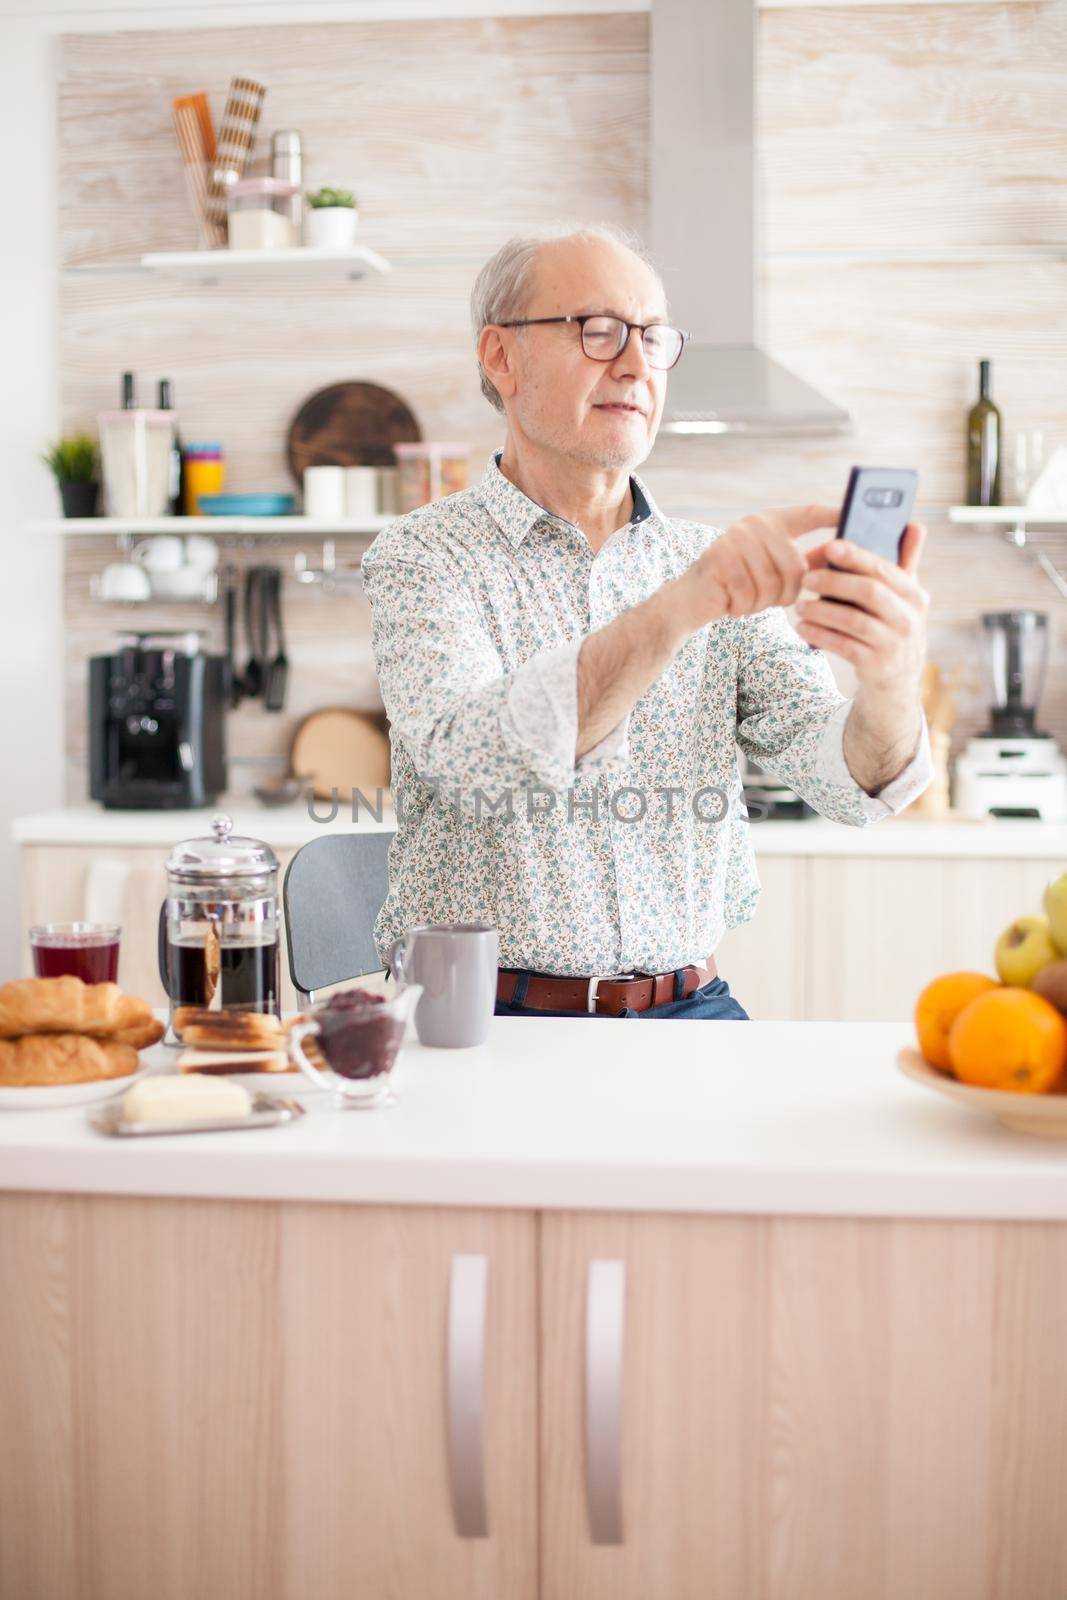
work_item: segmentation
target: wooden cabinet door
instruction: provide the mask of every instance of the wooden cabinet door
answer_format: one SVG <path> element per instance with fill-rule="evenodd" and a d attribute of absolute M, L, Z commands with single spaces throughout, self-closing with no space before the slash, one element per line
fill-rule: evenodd
<path fill-rule="evenodd" d="M 527 1213 L 463 1209 L 0 1194 L 0 1259 L 7 1291 L 0 1299 L 0 1594 L 26 1600 L 384 1600 L 423 1596 L 441 1600 L 537 1600 L 536 1384 L 536 1217 Z M 448 1420 L 451 1395 L 460 1407 L 466 1445 L 482 1439 L 487 1537 L 459 1534 L 453 1512 Z M 451 1295 L 454 1258 L 485 1260 L 484 1369 L 471 1342 L 479 1321 Z M 483 1429 L 477 1429 L 477 1381 L 482 1371 Z M 450 1340 L 453 1309 L 461 1318 Z"/>
<path fill-rule="evenodd" d="M 736 998 L 753 1020 L 800 1020 L 805 1017 L 807 948 L 804 941 L 806 861 L 801 857 L 760 856 L 756 861 L 762 888 L 755 916 L 747 923 L 726 933 L 715 951 L 716 965 Z"/>
<path fill-rule="evenodd" d="M 1060 1600 L 1067 1591 L 1067 1522 L 1061 1510 L 1067 1459 L 1067 1227 L 1058 1224 L 624 1215 L 559 1213 L 542 1217 L 541 1560 L 543 1600 L 712 1600 Z M 612 1443 L 603 1413 L 612 1359 L 612 1331 L 603 1314 L 586 1319 L 590 1263 L 622 1261 L 625 1279 L 619 1426 L 621 1434 L 621 1543 L 594 1543 L 587 1484 L 591 1465 L 602 1470 Z M 592 1441 L 587 1437 L 586 1408 L 591 1394 L 598 1408 Z M 604 1477 L 595 1509 L 603 1514 Z"/>
<path fill-rule="evenodd" d="M 1062 861 L 1013 859 L 997 860 L 910 857 L 866 858 L 813 857 L 808 863 L 806 933 L 808 986 L 807 1017 L 813 1020 L 861 1020 L 910 1021 L 919 992 L 936 975 L 964 968 L 995 974 L 993 950 L 1000 933 L 1018 915 L 1039 913 L 1046 884 L 1064 870 Z"/>

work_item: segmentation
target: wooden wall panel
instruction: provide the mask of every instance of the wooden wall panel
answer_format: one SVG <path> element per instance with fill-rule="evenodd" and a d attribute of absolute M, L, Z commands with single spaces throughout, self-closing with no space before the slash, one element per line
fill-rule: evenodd
<path fill-rule="evenodd" d="M 507 235 L 535 222 L 605 218 L 641 229 L 647 209 L 648 15 L 622 13 L 71 35 L 62 40 L 58 80 L 60 253 L 63 264 L 132 260 L 144 250 L 188 247 L 196 241 L 168 119 L 172 95 L 204 86 L 218 115 L 230 73 L 251 72 L 268 84 L 263 127 L 300 126 L 306 139 L 308 182 L 350 182 L 360 199 L 362 239 L 396 264 L 388 280 L 318 286 L 295 279 L 208 288 L 151 277 L 62 273 L 60 333 L 64 425 L 87 425 L 116 398 L 120 371 L 136 368 L 146 400 L 160 375 L 173 378 L 184 436 L 225 440 L 233 490 L 291 488 L 282 451 L 287 421 L 310 391 L 341 378 L 364 378 L 396 388 L 414 408 L 426 437 L 467 438 L 475 478 L 503 436 L 501 420 L 479 395 L 468 320 L 468 295 L 479 265 Z M 983 723 L 973 620 L 992 605 L 1032 605 L 1051 613 L 1056 654 L 1043 706 L 1044 725 L 1067 742 L 1067 676 L 1055 670 L 1064 644 L 1064 607 L 1029 553 L 1006 548 L 1000 533 L 952 529 L 943 510 L 962 496 L 965 415 L 974 395 L 978 357 L 991 356 L 1009 444 L 1016 428 L 1045 428 L 1047 448 L 1067 440 L 1067 208 L 1060 174 L 1067 151 L 1067 107 L 1061 84 L 1067 34 L 1067 2 L 795 8 L 759 11 L 760 334 L 770 351 L 851 410 L 854 433 L 835 440 L 660 439 L 643 469 L 665 510 L 715 523 L 760 505 L 839 498 L 852 462 L 915 462 L 922 473 L 920 512 L 932 528 L 923 577 L 931 592 L 930 655 L 965 677 L 954 747 Z M 293 597 L 292 712 L 332 701 L 376 703 L 364 606 L 345 597 Z M 84 795 L 83 660 L 132 616 L 92 605 L 87 574 L 112 552 L 71 540 L 67 574 L 69 799 Z M 231 720 L 234 751 L 282 755 L 293 721 L 242 708 Z M 180 620 L 218 632 L 217 618 L 184 606 Z M 1047 548 L 1067 567 L 1067 536 L 1050 535 Z"/>

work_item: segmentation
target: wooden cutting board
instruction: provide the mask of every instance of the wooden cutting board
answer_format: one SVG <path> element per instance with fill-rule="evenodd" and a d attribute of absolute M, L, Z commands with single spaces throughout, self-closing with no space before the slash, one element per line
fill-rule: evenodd
<path fill-rule="evenodd" d="M 375 790 L 388 788 L 390 781 L 390 750 L 388 737 L 369 714 L 345 707 L 319 709 L 305 718 L 295 733 L 291 753 L 291 770 L 294 775 L 310 777 L 315 798 L 329 800 L 335 788 L 342 807 L 350 803 L 352 790 L 358 787 L 372 805 L 376 800 Z"/>
<path fill-rule="evenodd" d="M 345 381 L 315 392 L 303 403 L 291 423 L 287 440 L 287 460 L 295 482 L 302 485 L 304 469 L 317 465 L 396 466 L 392 445 L 401 442 L 419 442 L 423 435 L 413 412 L 395 392 L 370 382 Z"/>

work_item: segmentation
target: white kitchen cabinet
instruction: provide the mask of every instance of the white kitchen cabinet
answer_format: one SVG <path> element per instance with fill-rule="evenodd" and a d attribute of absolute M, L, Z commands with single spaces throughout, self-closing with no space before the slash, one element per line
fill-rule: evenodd
<path fill-rule="evenodd" d="M 806 1016 L 807 968 L 811 955 L 804 938 L 805 924 L 806 861 L 803 857 L 760 857 L 758 867 L 762 890 L 756 916 L 748 923 L 726 933 L 715 952 L 716 966 L 737 1000 L 754 1020 L 796 1020 Z"/>
<path fill-rule="evenodd" d="M 439 1600 L 537 1600 L 536 1216 L 518 1211 L 8 1193 L 0 1196 L 5 1275 L 18 1288 L 0 1303 L 0 1594 L 21 1600 L 342 1600 L 432 1596 Z M 484 1532 L 457 1525 L 455 1506 L 485 1505 Z M 477 1277 L 457 1278 L 456 1262 L 482 1264 L 483 1301 Z"/>
<path fill-rule="evenodd" d="M 1063 1380 L 1062 1275 L 1067 1272 L 1067 1229 L 1040 1223 L 899 1221 L 883 1219 L 623 1215 L 541 1214 L 541 1600 L 709 1600 L 851 1600 L 908 1596 L 916 1600 L 1059 1600 L 1067 1590 L 1067 1548 L 1062 1513 L 1067 1394 Z"/>
<path fill-rule="evenodd" d="M 1062 859 L 1005 859 L 888 856 L 812 857 L 806 863 L 804 942 L 808 951 L 805 1019 L 909 1021 L 920 991 L 935 977 L 954 970 L 978 970 L 994 975 L 994 946 L 1001 932 L 1016 916 L 1040 913 L 1045 885 L 1065 869 Z"/>

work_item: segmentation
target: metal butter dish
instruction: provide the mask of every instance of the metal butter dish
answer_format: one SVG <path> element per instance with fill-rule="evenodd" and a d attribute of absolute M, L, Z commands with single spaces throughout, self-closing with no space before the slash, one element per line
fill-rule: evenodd
<path fill-rule="evenodd" d="M 89 1114 L 90 1125 L 100 1134 L 123 1137 L 182 1134 L 196 1134 L 217 1131 L 234 1131 L 278 1126 L 291 1122 L 304 1115 L 305 1108 L 297 1101 L 255 1092 L 252 1096 L 251 1111 L 243 1116 L 217 1120 L 178 1123 L 133 1122 L 124 1118 L 121 1099 L 110 1102 Z"/>

